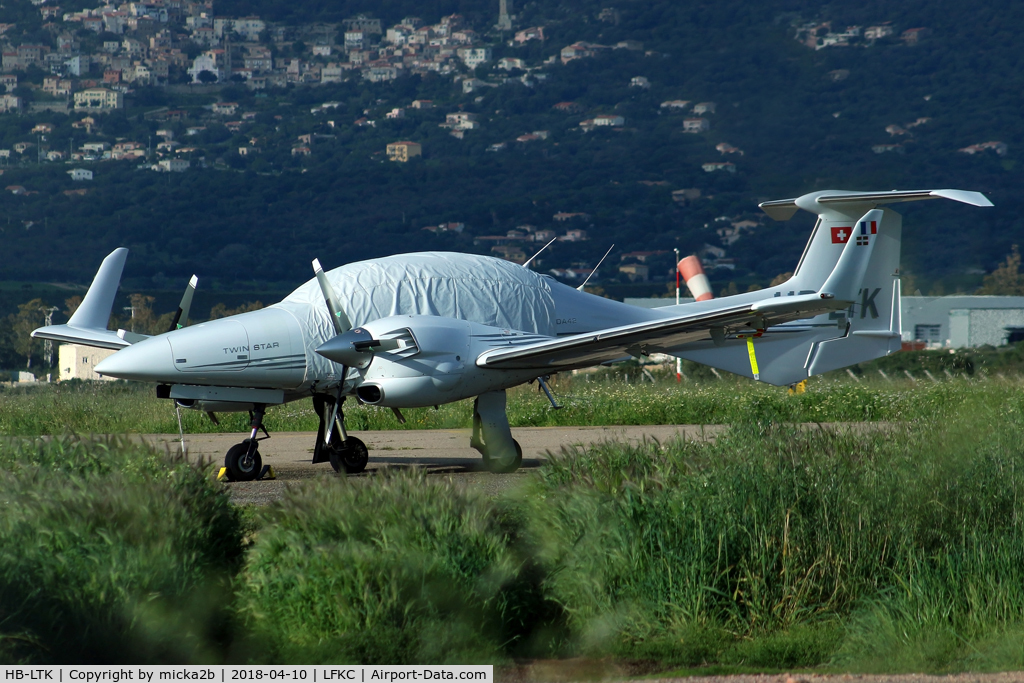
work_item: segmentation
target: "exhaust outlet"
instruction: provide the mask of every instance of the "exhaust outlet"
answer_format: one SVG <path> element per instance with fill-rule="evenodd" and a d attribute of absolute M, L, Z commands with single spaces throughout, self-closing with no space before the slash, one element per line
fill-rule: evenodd
<path fill-rule="evenodd" d="M 359 400 L 368 405 L 375 405 L 381 402 L 384 398 L 384 392 L 380 386 L 373 384 L 363 384 L 357 388 L 356 393 Z"/>

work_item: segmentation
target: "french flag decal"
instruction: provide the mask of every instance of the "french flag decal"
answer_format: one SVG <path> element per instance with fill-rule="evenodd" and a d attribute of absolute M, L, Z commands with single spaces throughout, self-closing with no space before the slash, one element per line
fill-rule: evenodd
<path fill-rule="evenodd" d="M 859 235 L 857 236 L 856 243 L 859 246 L 868 246 L 870 241 L 870 234 L 877 234 L 877 221 L 861 221 L 859 224 Z"/>

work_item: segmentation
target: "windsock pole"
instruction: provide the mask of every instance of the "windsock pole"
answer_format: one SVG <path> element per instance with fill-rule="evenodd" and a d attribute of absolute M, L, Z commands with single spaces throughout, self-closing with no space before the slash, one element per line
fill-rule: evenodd
<path fill-rule="evenodd" d="M 676 269 L 676 286 L 675 290 L 676 300 L 676 306 L 680 305 L 680 274 L 678 266 Z M 678 356 L 676 359 L 676 367 L 677 383 L 681 382 L 681 360 Z M 679 264 L 679 252 L 678 248 L 674 248 L 676 263 Z"/>
<path fill-rule="evenodd" d="M 696 255 L 691 255 L 678 262 L 677 272 L 681 274 L 686 283 L 688 289 L 694 297 L 696 301 L 704 301 L 714 299 L 711 289 L 709 281 L 703 269 L 699 259 Z"/>

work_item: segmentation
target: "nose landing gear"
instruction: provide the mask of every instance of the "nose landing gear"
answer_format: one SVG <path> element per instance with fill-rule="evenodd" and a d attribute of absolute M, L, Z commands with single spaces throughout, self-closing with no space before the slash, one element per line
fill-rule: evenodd
<path fill-rule="evenodd" d="M 224 465 L 228 472 L 229 479 L 233 481 L 253 481 L 260 475 L 262 468 L 262 460 L 258 448 L 258 442 L 271 437 L 263 425 L 266 406 L 262 404 L 256 404 L 250 414 L 251 433 L 249 438 L 229 449 L 225 456 Z M 265 436 L 260 439 L 257 435 L 262 430 Z"/>

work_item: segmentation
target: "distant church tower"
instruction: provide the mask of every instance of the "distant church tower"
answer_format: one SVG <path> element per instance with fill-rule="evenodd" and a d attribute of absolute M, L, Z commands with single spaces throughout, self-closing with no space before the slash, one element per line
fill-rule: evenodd
<path fill-rule="evenodd" d="M 500 30 L 512 30 L 512 19 L 511 15 L 512 7 L 512 0 L 499 0 L 499 18 L 496 27 Z"/>

